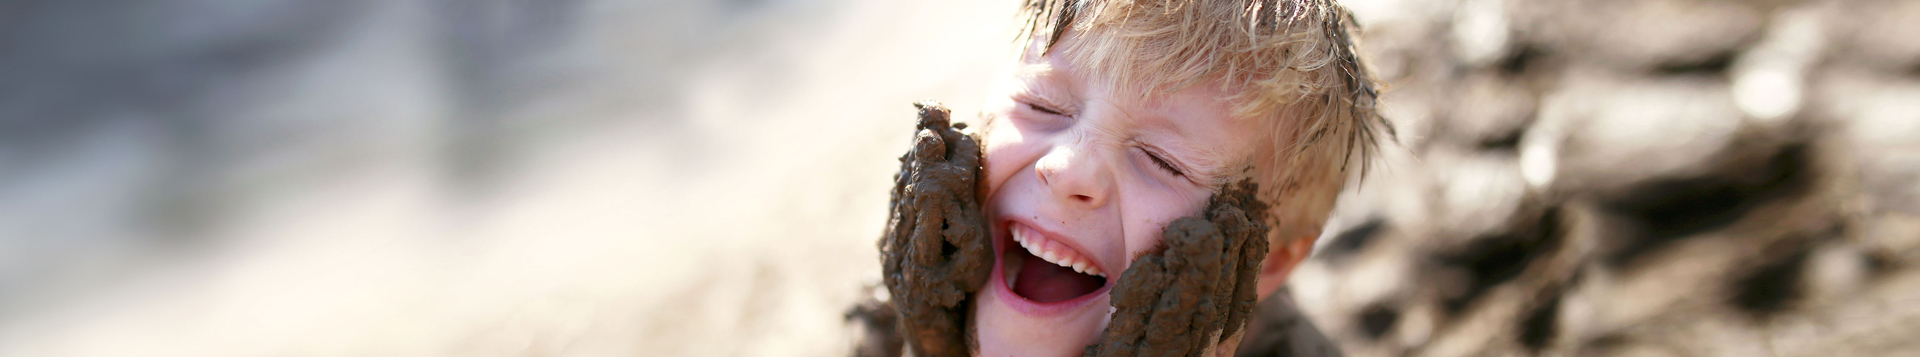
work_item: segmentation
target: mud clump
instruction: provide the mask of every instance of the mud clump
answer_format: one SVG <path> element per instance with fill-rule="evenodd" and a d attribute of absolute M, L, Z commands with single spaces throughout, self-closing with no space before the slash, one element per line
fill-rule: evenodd
<path fill-rule="evenodd" d="M 1096 344 L 1087 347 L 1085 356 L 1191 356 L 1206 353 L 1221 341 L 1239 333 L 1257 303 L 1256 280 L 1261 261 L 1267 251 L 1267 226 L 1262 219 L 1268 207 L 1256 198 L 1257 186 L 1248 180 L 1225 186 L 1214 196 L 1200 216 L 1177 219 L 1164 228 L 1162 246 L 1138 256 L 1121 276 L 1111 294 L 1111 303 L 1115 310 L 1107 327 Z"/>
<path fill-rule="evenodd" d="M 981 205 L 981 148 L 977 140 L 958 131 L 951 123 L 948 110 L 936 102 L 917 102 L 919 119 L 912 149 L 900 159 L 902 163 L 891 194 L 887 226 L 879 243 L 885 284 L 891 296 L 891 305 L 897 310 L 901 330 L 915 357 L 967 356 L 970 352 L 966 333 L 967 299 L 988 280 L 993 260 L 988 223 Z"/>
<path fill-rule="evenodd" d="M 852 352 L 853 357 L 899 357 L 906 343 L 899 332 L 899 320 L 897 311 L 890 305 L 880 300 L 869 298 L 857 303 L 843 314 L 843 319 L 847 322 L 859 325 L 861 332 Z"/>

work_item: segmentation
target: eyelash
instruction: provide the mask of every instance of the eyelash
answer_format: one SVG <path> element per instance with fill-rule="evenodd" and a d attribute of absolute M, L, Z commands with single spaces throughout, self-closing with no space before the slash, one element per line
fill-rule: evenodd
<path fill-rule="evenodd" d="M 1058 111 L 1045 106 L 1040 105 L 1031 103 L 1025 104 L 1031 109 L 1037 111 L 1047 114 L 1065 116 L 1062 112 Z"/>
<path fill-rule="evenodd" d="M 1178 177 L 1183 177 L 1186 175 L 1158 155 L 1151 151 L 1143 149 L 1141 149 L 1144 154 L 1161 169 L 1166 171 L 1169 173 Z"/>

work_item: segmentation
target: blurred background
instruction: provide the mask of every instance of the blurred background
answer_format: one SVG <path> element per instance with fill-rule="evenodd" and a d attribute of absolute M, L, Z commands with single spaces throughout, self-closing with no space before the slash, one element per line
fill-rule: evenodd
<path fill-rule="evenodd" d="M 914 99 L 940 99 L 971 120 L 990 81 L 1012 58 L 1017 1 L 725 0 L 659 1 L 345 0 L 0 1 L 0 356 L 581 356 L 848 355 L 856 336 L 841 314 L 879 278 L 875 248 L 895 158 L 908 141 Z M 1350 355 L 1462 355 L 1560 353 L 1688 355 L 1912 354 L 1920 324 L 1920 165 L 1920 2 L 1904 0 L 1345 0 L 1363 25 L 1362 48 L 1389 89 L 1380 106 L 1399 128 L 1398 143 L 1343 200 L 1314 257 L 1295 274 L 1289 303 Z"/>

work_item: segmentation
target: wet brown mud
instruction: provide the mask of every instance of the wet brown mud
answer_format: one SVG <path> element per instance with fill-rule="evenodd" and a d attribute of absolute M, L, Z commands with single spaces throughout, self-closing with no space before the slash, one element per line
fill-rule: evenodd
<path fill-rule="evenodd" d="M 948 110 L 937 102 L 915 102 L 919 116 L 913 148 L 901 158 L 901 169 L 895 176 L 895 185 L 891 193 L 888 222 L 880 243 L 884 282 L 891 296 L 891 305 L 897 310 L 901 331 L 915 356 L 929 357 L 966 356 L 970 351 L 965 332 L 969 297 L 989 279 L 993 258 L 988 224 L 981 205 L 981 148 L 977 140 L 962 133 L 951 122 Z"/>
<path fill-rule="evenodd" d="M 1162 246 L 1134 259 L 1112 291 L 1111 301 L 1114 311 L 1111 321 L 1097 343 L 1087 347 L 1085 356 L 1193 356 L 1207 353 L 1222 340 L 1239 333 L 1257 302 L 1256 283 L 1260 261 L 1267 251 L 1266 205 L 1256 198 L 1257 185 L 1244 180 L 1225 187 L 1213 197 L 1201 215 L 1174 220 L 1164 229 Z"/>

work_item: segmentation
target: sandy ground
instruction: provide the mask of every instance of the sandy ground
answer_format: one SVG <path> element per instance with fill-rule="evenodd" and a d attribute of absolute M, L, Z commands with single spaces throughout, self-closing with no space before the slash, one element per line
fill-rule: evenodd
<path fill-rule="evenodd" d="M 879 273 L 873 243 L 880 227 L 895 152 L 907 143 L 913 100 L 936 97 L 971 119 L 990 75 L 1009 57 L 1014 3 L 849 1 L 756 3 L 751 12 L 726 10 L 734 3 L 698 3 L 656 14 L 669 5 L 588 3 L 581 35 L 540 66 L 561 66 L 580 78 L 500 114 L 526 143 L 500 175 L 478 190 L 455 184 L 437 164 L 451 154 L 432 143 L 444 126 L 462 125 L 463 108 L 445 103 L 433 62 L 421 59 L 423 30 L 411 20 L 431 6 L 406 2 L 378 4 L 319 55 L 260 86 L 305 88 L 348 101 L 256 99 L 268 117 L 289 112 L 334 115 L 394 138 L 322 143 L 318 152 L 357 152 L 316 179 L 300 171 L 241 165 L 270 177 L 222 187 L 220 219 L 198 234 L 196 248 L 117 255 L 146 257 L 107 267 L 115 278 L 67 290 L 46 290 L 0 314 L 0 356 L 608 356 L 844 355 L 848 339 L 839 313 Z M 567 117 L 566 125 L 518 124 L 514 120 L 539 123 L 551 117 Z"/>

